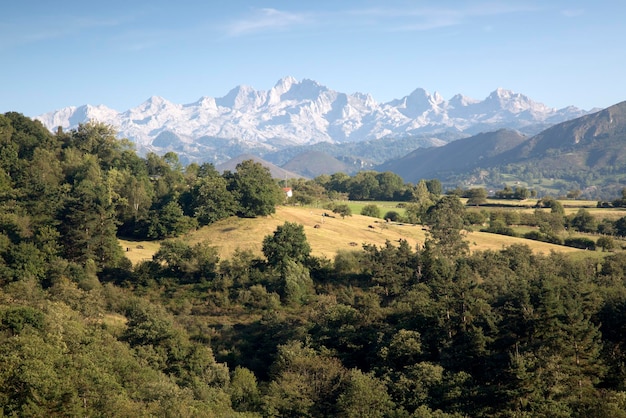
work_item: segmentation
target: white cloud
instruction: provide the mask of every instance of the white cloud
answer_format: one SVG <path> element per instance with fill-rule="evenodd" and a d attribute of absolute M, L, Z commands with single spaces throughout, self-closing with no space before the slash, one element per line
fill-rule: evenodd
<path fill-rule="evenodd" d="M 385 9 L 380 8 L 357 10 L 349 12 L 354 16 L 366 18 L 371 22 L 395 31 L 425 31 L 445 27 L 454 26 L 469 22 L 475 18 L 494 16 L 523 12 L 537 11 L 537 9 L 531 6 L 521 4 L 517 5 L 505 5 L 494 3 L 486 3 L 465 7 L 447 8 L 443 7 L 435 8 L 413 8 L 401 9 L 397 8 Z"/>
<path fill-rule="evenodd" d="M 287 12 L 269 8 L 257 10 L 251 17 L 231 22 L 226 28 L 227 34 L 234 37 L 266 31 L 284 30 L 296 26 L 308 23 L 310 19 L 306 14 Z"/>

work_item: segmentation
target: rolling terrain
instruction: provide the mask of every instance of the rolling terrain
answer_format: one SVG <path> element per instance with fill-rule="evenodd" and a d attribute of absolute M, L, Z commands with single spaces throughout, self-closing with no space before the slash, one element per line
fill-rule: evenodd
<path fill-rule="evenodd" d="M 190 243 L 206 242 L 217 248 L 222 259 L 228 259 L 238 249 L 249 250 L 262 258 L 262 242 L 264 237 L 273 233 L 277 226 L 290 222 L 302 224 L 313 255 L 333 259 L 337 251 L 360 249 L 363 244 L 384 245 L 388 241 L 397 244 L 398 240 L 405 239 L 414 249 L 416 245 L 423 245 L 426 234 L 425 230 L 419 225 L 392 223 L 388 224 L 379 219 L 358 215 L 344 218 L 336 217 L 323 217 L 321 214 L 330 212 L 320 208 L 280 206 L 272 216 L 257 218 L 228 218 L 188 234 L 181 239 Z M 551 251 L 572 253 L 583 251 L 574 248 L 496 234 L 474 231 L 466 236 L 471 251 L 488 250 L 498 250 L 514 244 L 528 244 L 535 253 L 549 254 Z M 159 248 L 152 242 L 147 244 L 125 241 L 121 241 L 122 246 L 131 250 L 125 254 L 134 263 L 150 258 Z"/>

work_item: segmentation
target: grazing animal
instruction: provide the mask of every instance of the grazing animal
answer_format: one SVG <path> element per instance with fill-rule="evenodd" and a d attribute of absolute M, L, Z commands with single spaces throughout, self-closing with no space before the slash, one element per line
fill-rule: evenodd
<path fill-rule="evenodd" d="M 315 229 L 321 228 L 321 225 L 320 224 L 316 224 L 315 223 L 314 228 L 317 228 Z"/>

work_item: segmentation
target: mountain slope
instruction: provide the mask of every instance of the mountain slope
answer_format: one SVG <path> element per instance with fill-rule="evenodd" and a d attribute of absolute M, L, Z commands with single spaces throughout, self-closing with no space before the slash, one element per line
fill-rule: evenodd
<path fill-rule="evenodd" d="M 513 162 L 520 162 L 531 159 L 539 159 L 559 157 L 561 166 L 566 166 L 591 169 L 601 168 L 609 164 L 625 165 L 626 161 L 626 101 L 625 101 L 595 113 L 556 125 L 543 131 L 532 138 L 522 146 L 516 148 L 505 156 Z"/>
<path fill-rule="evenodd" d="M 542 127 L 583 115 L 588 112 L 573 107 L 557 110 L 535 102 L 523 95 L 499 88 L 482 101 L 458 95 L 447 101 L 437 93 L 431 94 L 422 89 L 417 89 L 405 97 L 385 103 L 378 103 L 369 95 L 360 93 L 348 94 L 335 91 L 312 80 L 298 81 L 290 76 L 280 80 L 268 91 L 256 90 L 248 86 L 237 86 L 221 98 L 203 97 L 191 104 L 175 104 L 155 95 L 135 108 L 120 112 L 101 106 L 84 106 L 61 109 L 36 117 L 51 130 L 75 128 L 79 123 L 94 119 L 115 126 L 121 135 L 135 142 L 140 153 L 151 151 L 159 153 L 172 150 L 180 154 L 183 161 L 198 161 L 223 162 L 243 152 L 251 152 L 257 155 L 299 145 L 308 145 L 323 142 L 339 144 L 393 137 L 400 137 L 451 132 L 461 136 L 468 136 L 476 132 L 507 128 L 536 133 Z M 166 132 L 168 141 L 158 140 Z"/>
<path fill-rule="evenodd" d="M 314 178 L 322 174 L 329 174 L 340 172 L 346 173 L 350 171 L 351 167 L 332 156 L 324 152 L 311 150 L 297 155 L 282 166 L 283 169 L 297 173 L 305 177 Z"/>
<path fill-rule="evenodd" d="M 224 163 L 220 164 L 215 167 L 217 171 L 221 172 L 228 171 L 235 172 L 237 165 L 246 160 L 252 160 L 263 165 L 263 166 L 268 168 L 272 177 L 276 179 L 281 179 L 298 178 L 303 177 L 302 175 L 286 170 L 262 159 L 261 158 L 251 154 L 242 154 Z"/>
<path fill-rule="evenodd" d="M 518 133 L 507 131 L 483 134 L 451 142 L 439 148 L 419 149 L 404 157 L 381 165 L 378 169 L 396 172 L 407 181 L 436 177 L 449 186 L 459 185 L 484 184 L 490 187 L 502 187 L 504 182 L 522 184 L 537 190 L 552 194 L 564 194 L 570 190 L 580 189 L 585 197 L 596 199 L 609 199 L 618 196 L 626 181 L 626 102 L 622 102 L 603 110 L 555 125 L 530 138 L 526 139 Z"/>
<path fill-rule="evenodd" d="M 470 172 L 479 167 L 490 165 L 494 158 L 503 153 L 516 147 L 528 138 L 516 131 L 502 129 L 495 132 L 483 133 L 467 138 L 457 140 L 440 147 L 420 148 L 402 158 L 390 161 L 376 167 L 377 171 L 391 171 L 399 175 L 407 182 L 417 183 L 420 179 L 435 178 L 446 178 L 455 173 Z"/>

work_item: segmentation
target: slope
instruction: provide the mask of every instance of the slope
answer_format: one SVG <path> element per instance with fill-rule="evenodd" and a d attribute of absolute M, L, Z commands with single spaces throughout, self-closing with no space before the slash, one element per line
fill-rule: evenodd
<path fill-rule="evenodd" d="M 222 259 L 229 259 L 237 249 L 248 250 L 262 258 L 262 240 L 267 235 L 271 235 L 277 227 L 288 221 L 302 224 L 308 241 L 312 249 L 312 255 L 333 259 L 339 250 L 359 250 L 365 243 L 383 246 L 387 240 L 397 245 L 398 239 L 405 239 L 413 248 L 424 243 L 425 232 L 421 226 L 391 223 L 387 224 L 381 220 L 356 214 L 343 220 L 339 217 L 322 217 L 323 209 L 286 206 L 280 206 L 274 215 L 263 218 L 229 218 L 192 232 L 182 239 L 190 243 L 206 242 L 217 248 Z M 475 231 L 468 234 L 466 238 L 470 244 L 470 250 L 498 250 L 514 244 L 528 244 L 535 253 L 547 254 L 552 251 L 569 253 L 583 251 L 577 249 L 518 238 Z M 130 246 L 131 251 L 126 254 L 134 263 L 149 258 L 159 249 L 155 246 L 142 245 L 137 249 L 137 244 L 124 241 L 123 246 Z"/>
<path fill-rule="evenodd" d="M 350 171 L 351 167 L 325 152 L 311 150 L 297 155 L 284 164 L 282 168 L 288 171 L 297 173 L 305 177 L 314 178 L 320 175 L 341 172 L 345 173 Z"/>
<path fill-rule="evenodd" d="M 420 179 L 431 178 L 438 178 L 443 180 L 456 173 L 465 173 L 473 171 L 476 167 L 483 167 L 490 164 L 499 155 L 523 143 L 527 138 L 516 131 L 502 129 L 495 132 L 482 133 L 471 137 L 457 140 L 440 147 L 420 148 L 402 158 L 390 161 L 375 168 L 379 171 L 391 171 L 399 175 L 407 182 L 417 183 Z"/>
<path fill-rule="evenodd" d="M 263 165 L 263 166 L 268 168 L 273 178 L 278 179 L 299 178 L 304 176 L 288 171 L 262 159 L 261 158 L 251 154 L 242 154 L 222 164 L 216 165 L 216 170 L 220 172 L 228 171 L 235 172 L 237 165 L 246 160 L 252 160 Z"/>

